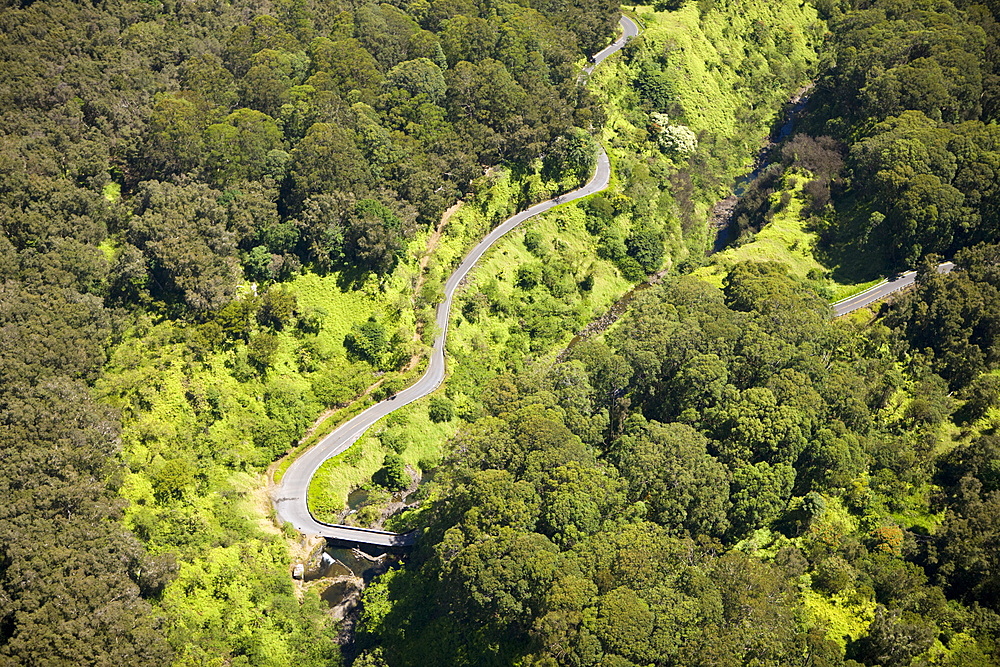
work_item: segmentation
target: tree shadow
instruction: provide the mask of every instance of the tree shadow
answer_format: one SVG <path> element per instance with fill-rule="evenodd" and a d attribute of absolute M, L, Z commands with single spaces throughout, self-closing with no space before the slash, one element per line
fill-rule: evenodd
<path fill-rule="evenodd" d="M 816 260 L 830 271 L 830 277 L 836 282 L 847 285 L 869 282 L 889 274 L 894 270 L 887 259 L 879 228 L 868 234 L 869 221 L 874 210 L 867 206 L 862 206 L 852 199 L 841 202 L 835 214 L 835 221 L 827 226 L 811 229 L 820 235 L 815 250 Z"/>
<path fill-rule="evenodd" d="M 337 267 L 338 275 L 336 280 L 337 286 L 341 291 L 356 291 L 363 288 L 369 277 L 371 272 L 364 268 L 357 266 L 353 266 L 342 264 Z"/>

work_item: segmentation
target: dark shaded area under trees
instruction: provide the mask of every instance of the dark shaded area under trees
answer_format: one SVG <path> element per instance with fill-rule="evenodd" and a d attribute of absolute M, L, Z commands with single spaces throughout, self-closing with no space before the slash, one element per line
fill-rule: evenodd
<path fill-rule="evenodd" d="M 953 276 L 929 277 L 889 319 L 864 325 L 831 321 L 827 304 L 777 264 L 747 263 L 734 266 L 721 291 L 692 278 L 674 278 L 641 293 L 605 341 L 580 342 L 561 363 L 527 363 L 480 386 L 481 413 L 469 414 L 435 480 L 434 500 L 420 516 L 425 532 L 411 565 L 382 579 L 368 592 L 358 639 L 365 660 L 379 655 L 388 664 L 681 665 L 924 665 L 935 639 L 948 649 L 934 659 L 946 665 L 992 665 L 997 659 L 997 446 L 992 433 L 951 448 L 947 425 L 960 400 L 948 395 L 949 368 L 909 345 L 905 327 L 888 327 L 936 298 L 933 282 L 980 280 L 994 270 L 996 247 L 969 252 Z M 844 640 L 811 618 L 802 603 L 802 591 L 866 604 L 872 615 L 863 633 Z M 930 535 L 923 524 L 900 518 L 943 510 L 945 517 Z M 940 484 L 941 496 L 926 494 L 930 484 Z"/>
<path fill-rule="evenodd" d="M 317 323 L 274 285 L 249 298 L 233 299 L 245 278 L 265 284 L 291 277 L 307 264 L 318 270 L 388 273 L 417 227 L 434 223 L 484 169 L 501 161 L 527 162 L 557 148 L 545 166 L 555 173 L 580 170 L 573 137 L 602 121 L 593 99 L 576 84 L 576 62 L 608 41 L 619 12 L 612 2 L 556 1 L 534 7 L 510 2 L 489 6 L 443 0 L 399 6 L 358 2 L 67 2 L 0 2 L 0 381 L 0 452 L 4 493 L 0 516 L 0 662 L 164 665 L 175 652 L 186 661 L 220 659 L 233 664 L 280 664 L 282 651 L 294 653 L 294 664 L 335 664 L 340 660 L 331 625 L 314 599 L 294 599 L 275 541 L 239 542 L 247 527 L 230 495 L 213 494 L 219 526 L 197 525 L 172 503 L 206 480 L 185 451 L 149 470 L 150 492 L 163 506 L 138 510 L 130 523 L 157 555 L 152 558 L 123 526 L 117 415 L 90 397 L 109 352 L 130 325 L 163 317 L 189 322 L 180 341 L 157 341 L 153 347 L 185 343 L 185 363 L 196 364 L 211 350 L 236 341 L 247 342 L 233 377 L 266 375 L 277 348 L 276 332 L 293 325 L 314 333 Z M 304 425 L 264 429 L 302 419 L 277 389 L 259 430 L 240 452 L 201 452 L 239 470 L 270 461 Z M 187 577 L 191 591 L 217 585 L 212 609 L 222 620 L 215 626 L 172 625 L 177 608 L 153 610 L 173 576 Z M 206 428 L 219 418 L 220 392 L 195 395 Z M 130 408 L 137 388 L 122 381 L 102 389 Z M 261 611 L 263 622 L 242 617 L 248 604 Z M 178 574 L 171 551 L 193 566 Z M 316 363 L 307 348 L 298 361 L 306 369 Z M 219 549 L 208 563 L 195 558 L 209 548 Z"/>

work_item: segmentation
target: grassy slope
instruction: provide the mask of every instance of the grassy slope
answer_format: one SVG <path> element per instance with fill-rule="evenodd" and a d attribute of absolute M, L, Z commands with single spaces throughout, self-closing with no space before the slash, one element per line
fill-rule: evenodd
<path fill-rule="evenodd" d="M 692 161 L 709 167 L 714 180 L 692 169 L 696 186 L 695 219 L 702 220 L 716 199 L 727 194 L 732 180 L 750 170 L 755 154 L 766 138 L 765 128 L 773 126 L 790 94 L 807 82 L 808 74 L 817 61 L 817 37 L 821 33 L 814 8 L 794 2 L 760 4 L 736 1 L 727 3 L 729 10 L 714 9 L 701 14 L 697 3 L 689 3 L 675 12 L 652 12 L 648 6 L 634 6 L 631 11 L 644 25 L 645 49 L 654 54 L 666 53 L 667 73 L 676 97 L 677 119 L 697 133 L 702 144 Z M 878 281 L 854 282 L 842 272 L 830 272 L 816 257 L 816 234 L 804 228 L 801 218 L 803 175 L 790 175 L 782 191 L 793 192 L 793 200 L 749 243 L 720 252 L 695 273 L 718 287 L 731 265 L 748 259 L 776 261 L 788 265 L 791 275 L 804 279 L 813 271 L 815 287 L 833 301 L 846 298 Z M 637 154 L 641 160 L 655 159 L 657 152 L 645 141 L 647 116 L 638 112 L 638 97 L 629 83 L 636 75 L 636 67 L 620 61 L 596 73 L 594 81 L 610 103 L 604 136 L 615 158 L 628 164 Z M 750 76 L 753 71 L 785 73 L 785 88 Z M 756 23 L 769 27 L 765 30 L 755 30 Z M 688 242 L 693 252 L 697 252 L 696 244 Z M 757 124 L 751 129 L 748 118 Z M 773 196 L 777 203 L 781 190 Z"/>
<path fill-rule="evenodd" d="M 583 212 L 576 205 L 565 205 L 530 221 L 502 239 L 484 256 L 456 301 L 448 341 L 449 371 L 453 373 L 459 365 L 465 373 L 470 365 L 485 376 L 504 371 L 509 358 L 507 344 L 512 332 L 510 320 L 503 315 L 483 314 L 473 323 L 461 314 L 461 304 L 485 282 L 496 277 L 502 294 L 509 296 L 513 293 L 517 267 L 538 260 L 524 245 L 524 233 L 529 229 L 539 230 L 550 247 L 557 238 L 561 249 L 556 251 L 569 262 L 580 276 L 589 273 L 594 276 L 594 286 L 585 298 L 575 299 L 572 306 L 584 314 L 581 323 L 600 314 L 632 286 L 610 262 L 596 258 L 595 239 L 585 229 Z M 310 507 L 320 520 L 332 520 L 345 508 L 347 493 L 365 484 L 381 465 L 385 452 L 377 438 L 366 436 L 357 444 L 359 454 L 353 448 L 324 465 L 310 487 Z M 457 421 L 435 424 L 428 419 L 425 399 L 396 412 L 406 421 L 411 444 L 403 454 L 404 460 L 414 468 L 425 472 L 439 461 L 449 438 L 457 428 Z M 493 201 L 485 214 L 473 206 L 465 207 L 452 220 L 458 223 L 436 259 L 437 266 L 448 267 L 461 255 L 457 249 L 463 245 L 455 240 L 483 227 L 482 219 L 490 217 L 489 210 L 507 210 Z M 446 390 L 460 410 L 473 399 L 463 391 L 469 387 L 456 387 L 452 381 Z M 565 346 L 573 336 L 574 329 L 567 332 L 551 348 L 551 354 Z M 507 187 L 507 175 L 500 174 L 497 179 L 501 191 Z M 376 425 L 371 432 L 377 433 L 382 425 Z"/>
<path fill-rule="evenodd" d="M 640 53 L 630 64 L 620 60 L 594 74 L 597 87 L 610 103 L 605 135 L 614 156 L 624 160 L 636 154 L 648 160 L 652 148 L 646 142 L 649 116 L 633 86 L 639 75 L 639 59 L 663 61 L 663 71 L 672 92 L 671 122 L 684 124 L 697 134 L 701 144 L 688 165 L 676 165 L 689 170 L 695 186 L 696 216 L 701 221 L 713 202 L 726 195 L 734 179 L 747 172 L 790 96 L 808 81 L 817 61 L 822 26 L 812 5 L 791 0 L 769 3 L 730 0 L 710 4 L 714 7 L 700 14 L 699 3 L 689 2 L 675 12 L 655 12 L 645 5 L 626 7 L 644 25 Z"/>
<path fill-rule="evenodd" d="M 686 124 L 709 140 L 702 159 L 723 172 L 720 182 L 727 183 L 747 169 L 788 95 L 807 80 L 807 74 L 815 59 L 815 10 L 790 1 L 767 7 L 742 2 L 737 10 L 710 11 L 703 21 L 693 3 L 676 12 L 653 12 L 639 5 L 631 10 L 643 22 L 645 38 L 655 51 L 669 51 L 670 72 Z M 583 323 L 601 313 L 631 286 L 611 262 L 596 258 L 597 239 L 587 232 L 582 211 L 574 205 L 566 205 L 530 222 L 498 243 L 483 260 L 464 291 L 466 298 L 494 278 L 503 297 L 513 296 L 517 268 L 539 260 L 523 245 L 524 232 L 531 227 L 543 233 L 544 243 L 572 267 L 577 278 L 591 272 L 595 279 L 593 290 L 565 302 L 562 318 L 579 318 L 579 322 L 548 347 L 550 355 L 564 346 Z M 589 84 L 605 99 L 608 118 L 603 137 L 615 167 L 615 179 L 607 193 L 629 191 L 629 176 L 639 162 L 665 161 L 646 135 L 647 112 L 642 111 L 631 84 L 636 69 L 617 55 L 596 71 Z M 499 372 L 524 352 L 508 315 L 482 312 L 474 322 L 461 315 L 462 295 L 456 302 L 448 345 L 450 372 L 461 376 L 450 381 L 446 392 L 460 404 L 471 399 L 465 393 Z M 429 280 L 441 282 L 472 242 L 514 209 L 512 201 L 527 188 L 540 197 L 553 192 L 554 184 L 540 185 L 534 176 L 519 180 L 502 168 L 480 180 L 475 205 L 464 205 L 452 219 L 428 269 Z M 328 520 L 343 508 L 348 491 L 367 482 L 385 454 L 375 438 L 365 438 L 358 455 L 346 453 L 324 467 L 310 491 L 310 506 Z M 761 20 L 774 27 L 774 33 L 764 39 L 773 49 L 777 43 L 786 52 L 771 59 L 789 71 L 799 73 L 794 82 L 750 90 L 738 69 L 752 66 L 745 38 Z M 664 221 L 668 264 L 702 248 L 706 238 L 700 230 L 682 231 L 678 217 L 668 212 Z M 700 211 L 705 212 L 718 192 L 705 186 L 701 193 Z M 755 107 L 752 117 L 757 126 L 747 128 L 747 108 Z M 443 454 L 435 450 L 431 460 Z"/>
<path fill-rule="evenodd" d="M 309 498 L 310 509 L 317 518 L 324 521 L 335 521 L 345 507 L 348 494 L 355 489 L 368 485 L 373 474 L 381 467 L 387 452 L 376 435 L 387 428 L 387 422 L 405 424 L 408 445 L 401 455 L 405 463 L 415 471 L 425 472 L 436 467 L 443 453 L 442 447 L 457 430 L 458 420 L 439 423 L 434 423 L 427 414 L 428 397 L 401 409 L 378 423 L 346 452 L 325 462 L 310 485 Z"/>
<path fill-rule="evenodd" d="M 303 274 L 287 286 L 297 297 L 300 311 L 320 315 L 323 327 L 313 340 L 323 358 L 321 371 L 302 372 L 296 363 L 303 339 L 290 332 L 278 333 L 279 349 L 272 368 L 264 375 L 238 378 L 234 368 L 244 353 L 242 344 L 196 359 L 184 341 L 189 332 L 182 324 L 140 322 L 115 351 L 97 394 L 124 412 L 123 452 L 129 467 L 121 493 L 131 501 L 126 521 L 136 532 L 153 531 L 148 540 L 152 546 L 185 544 L 183 535 L 157 536 L 157 518 L 169 516 L 171 529 L 185 524 L 209 541 L 203 547 L 193 542 L 182 550 L 182 559 L 192 567 L 223 553 L 213 544 L 258 544 L 267 537 L 256 520 L 262 509 L 250 501 L 251 492 L 265 482 L 261 472 L 274 453 L 255 444 L 255 430 L 272 428 L 275 396 L 287 396 L 283 425 L 299 435 L 324 405 L 310 390 L 312 376 L 326 369 L 342 367 L 357 380 L 354 392 L 376 379 L 370 367 L 349 368 L 342 340 L 352 326 L 373 316 L 410 337 L 415 326 L 417 262 L 430 230 L 423 230 L 411 243 L 404 259 L 390 277 L 352 283 L 347 276 Z M 640 9 L 655 44 L 681 38 L 687 48 L 671 52 L 686 122 L 697 131 L 727 139 L 724 151 L 716 146 L 706 159 L 723 167 L 723 181 L 743 171 L 787 91 L 774 91 L 764 122 L 747 135 L 739 120 L 747 98 L 730 90 L 735 80 L 725 61 L 743 47 L 726 36 L 726 20 L 700 22 L 693 6 L 679 12 L 653 15 Z M 631 286 L 611 263 L 595 258 L 595 240 L 585 229 L 581 210 L 567 205 L 530 224 L 542 233 L 545 244 L 571 265 L 575 275 L 594 274 L 594 287 L 587 295 L 570 296 L 568 306 L 585 321 L 599 313 Z M 453 217 L 429 265 L 426 276 L 432 291 L 478 237 L 512 212 L 526 185 L 501 168 L 475 184 L 476 197 Z M 618 83 L 629 78 L 615 58 L 594 76 L 601 94 L 607 96 L 610 122 L 604 136 L 616 165 L 630 171 L 638 161 L 657 157 L 645 138 L 645 113 L 636 114 L 636 98 Z M 506 344 L 513 330 L 504 316 L 485 316 L 473 323 L 456 313 L 449 347 L 453 372 L 465 363 L 497 373 L 507 361 Z M 385 453 L 378 439 L 368 435 L 355 448 L 324 468 L 315 485 L 314 506 L 326 519 L 342 507 L 348 491 L 369 481 Z M 402 457 L 414 468 L 431 468 L 459 421 L 431 425 L 422 401 L 404 410 L 411 441 Z M 511 277 L 519 263 L 535 261 L 523 243 L 523 229 L 503 240 L 485 259 L 470 285 L 502 275 L 501 292 L 511 290 Z M 170 459 L 186 460 L 192 481 L 177 498 L 164 499 L 155 492 L 156 475 Z M 700 239 L 698 230 L 682 232 L 677 219 L 667 220 L 668 258 L 682 256 L 687 237 Z M 178 618 L 195 616 L 196 599 L 186 600 L 175 583 L 167 592 Z M 792 9 L 797 3 L 782 3 L 777 13 L 792 24 L 811 20 L 807 9 Z M 222 417 L 208 423 L 204 417 L 206 399 L 213 395 Z M 529 176 L 528 188 L 539 197 L 557 188 Z M 459 409 L 467 401 L 467 381 L 451 393 Z M 549 347 L 549 355 L 567 341 L 571 332 Z M 758 9 L 753 7 L 742 22 L 757 20 Z M 279 558 L 265 567 L 283 567 Z M 800 62 L 809 54 L 792 53 Z M 629 185 L 615 181 L 614 190 Z"/>
<path fill-rule="evenodd" d="M 802 187 L 808 179 L 800 174 L 787 174 L 781 189 L 772 196 L 774 204 L 779 200 L 783 191 L 792 193 L 792 198 L 784 208 L 775 214 L 773 220 L 768 224 L 748 242 L 738 246 L 730 247 L 712 256 L 710 264 L 700 268 L 694 274 L 721 288 L 723 279 L 733 265 L 743 261 L 773 261 L 786 265 L 789 274 L 801 280 L 809 280 L 816 290 L 833 302 L 853 295 L 879 282 L 878 280 L 859 283 L 838 283 L 816 257 L 817 234 L 806 228 L 801 213 L 804 206 Z"/>
<path fill-rule="evenodd" d="M 520 266 L 540 261 L 524 244 L 525 233 L 529 230 L 540 231 L 550 252 L 557 255 L 571 266 L 575 275 L 581 278 L 590 272 L 594 277 L 594 287 L 585 295 L 570 300 L 569 306 L 584 313 L 587 321 L 601 314 L 631 286 L 610 262 L 599 259 L 596 254 L 596 239 L 586 231 L 584 213 L 576 205 L 564 205 L 528 222 L 495 245 L 484 258 L 466 287 L 466 295 L 496 278 L 500 294 L 510 297 L 514 294 L 517 270 Z M 490 341 L 493 362 L 502 363 L 502 351 L 512 332 L 508 319 L 502 316 L 482 315 L 475 324 L 455 311 L 452 320 L 454 327 L 449 335 L 448 348 L 452 355 L 468 354 L 483 341 Z M 563 336 L 553 348 L 560 348 L 573 337 L 572 333 Z M 559 242 L 559 250 L 552 247 L 555 240 Z"/>

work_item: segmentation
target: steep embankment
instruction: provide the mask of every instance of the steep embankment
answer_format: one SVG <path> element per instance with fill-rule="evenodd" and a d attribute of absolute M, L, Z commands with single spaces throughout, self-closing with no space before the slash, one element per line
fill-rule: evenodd
<path fill-rule="evenodd" d="M 654 12 L 647 6 L 635 6 L 636 16 L 644 25 L 644 34 L 625 50 L 623 59 L 595 74 L 594 83 L 604 101 L 608 116 L 603 137 L 622 181 L 619 197 L 607 203 L 615 218 L 602 233 L 611 252 L 616 234 L 635 247 L 652 220 L 658 220 L 672 262 L 698 266 L 710 239 L 704 224 L 707 210 L 729 191 L 734 179 L 747 171 L 790 97 L 814 75 L 824 27 L 811 5 L 787 1 L 772 3 L 735 2 L 717 3 L 687 3 L 676 11 Z"/>
<path fill-rule="evenodd" d="M 695 6 L 665 13 L 637 7 L 648 32 L 595 72 L 590 83 L 604 100 L 608 121 L 604 136 L 616 168 L 610 189 L 577 205 L 561 207 L 501 241 L 485 259 L 456 304 L 448 348 L 452 359 L 447 397 L 458 417 L 472 419 L 479 413 L 478 397 L 485 383 L 532 358 L 563 348 L 570 338 L 648 272 L 699 262 L 706 244 L 703 213 L 736 176 L 744 172 L 788 99 L 811 75 L 819 26 L 812 8 L 788 2 L 765 8 L 741 4 L 705 10 L 703 17 Z M 339 516 L 347 492 L 370 479 L 396 447 L 402 448 L 402 459 L 414 470 L 432 468 L 444 453 L 441 441 L 457 427 L 453 421 L 432 422 L 425 403 L 403 411 L 381 427 L 367 437 L 348 453 L 324 466 L 313 487 L 311 505 L 329 521 Z M 697 134 L 691 153 L 663 139 L 661 131 L 688 121 Z M 673 114 L 664 128 L 654 125 L 651 113 L 659 107 Z M 502 171 L 492 178 L 502 192 L 510 177 Z M 759 88 L 748 76 L 750 71 L 767 85 Z"/>

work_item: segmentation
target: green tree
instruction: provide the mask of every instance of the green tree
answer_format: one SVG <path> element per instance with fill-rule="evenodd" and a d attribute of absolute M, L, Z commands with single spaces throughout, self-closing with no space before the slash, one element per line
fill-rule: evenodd
<path fill-rule="evenodd" d="M 428 406 L 428 415 L 431 420 L 436 423 L 451 421 L 454 415 L 454 404 L 448 398 L 440 396 L 435 396 L 430 399 Z"/>
<path fill-rule="evenodd" d="M 573 175 L 579 183 L 585 182 L 592 172 L 596 163 L 597 153 L 597 142 L 591 134 L 580 128 L 572 127 L 563 134 L 557 136 L 550 146 L 545 158 L 545 166 L 553 176 Z"/>
<path fill-rule="evenodd" d="M 329 193 L 336 191 L 351 192 L 359 195 L 366 192 L 370 181 L 369 164 L 357 147 L 356 139 L 352 130 L 329 123 L 315 123 L 292 152 L 291 176 L 296 201 L 300 207 L 310 194 Z"/>
<path fill-rule="evenodd" d="M 352 353 L 376 366 L 380 363 L 388 345 L 388 336 L 384 326 L 373 319 L 369 319 L 355 327 L 345 338 L 345 346 Z"/>
<path fill-rule="evenodd" d="M 297 309 L 297 298 L 293 292 L 272 286 L 265 293 L 261 300 L 261 307 L 257 317 L 261 323 L 280 331 L 293 322 Z"/>
<path fill-rule="evenodd" d="M 614 589 L 603 595 L 599 601 L 596 632 L 608 652 L 641 662 L 650 649 L 650 637 L 654 628 L 655 616 L 646 602 L 627 586 L 622 586 Z"/>
<path fill-rule="evenodd" d="M 403 247 L 403 242 L 410 232 L 404 225 L 403 221 L 388 207 L 375 199 L 363 199 L 358 201 L 352 213 L 347 217 L 344 229 L 344 251 L 346 256 L 360 266 L 380 274 L 388 273 L 395 266 Z"/>
<path fill-rule="evenodd" d="M 236 253 L 236 237 L 228 228 L 227 212 L 218 202 L 218 193 L 203 185 L 175 185 L 152 181 L 142 184 L 137 199 L 136 214 L 130 221 L 129 240 L 152 259 L 154 268 L 152 274 L 157 286 L 165 292 L 177 292 L 189 306 L 197 310 L 217 310 L 232 298 L 241 273 Z"/>
<path fill-rule="evenodd" d="M 731 517 L 732 531 L 734 535 L 743 535 L 756 529 L 767 525 L 779 516 L 786 508 L 795 479 L 795 470 L 785 462 L 773 466 L 762 462 L 754 465 L 746 465 L 736 468 L 732 474 L 732 504 Z"/>
<path fill-rule="evenodd" d="M 151 113 L 144 145 L 142 171 L 147 178 L 185 173 L 193 170 L 200 162 L 203 149 L 202 132 L 209 119 L 207 106 L 197 94 L 189 93 L 159 94 Z"/>
<path fill-rule="evenodd" d="M 261 332 L 252 336 L 247 346 L 247 358 L 249 362 L 259 370 L 263 372 L 272 366 L 279 346 L 278 338 L 273 334 Z"/>
<path fill-rule="evenodd" d="M 181 80 L 185 89 L 192 90 L 198 93 L 204 99 L 219 107 L 225 112 L 237 104 L 237 96 L 234 77 L 225 67 L 220 57 L 212 53 L 205 53 L 189 57 L 181 66 Z"/>
<path fill-rule="evenodd" d="M 267 173 L 268 156 L 270 152 L 283 147 L 283 137 L 276 120 L 262 112 L 244 108 L 235 111 L 227 116 L 224 122 L 210 125 L 204 131 L 205 158 L 204 167 L 206 177 L 215 184 L 225 186 L 242 180 L 259 179 Z"/>
<path fill-rule="evenodd" d="M 890 611 L 881 605 L 876 608 L 875 617 L 869 626 L 867 635 L 853 643 L 848 652 L 868 664 L 891 666 L 911 664 L 912 659 L 930 647 L 936 634 L 936 628 L 912 614 L 902 614 L 898 611 Z"/>
<path fill-rule="evenodd" d="M 615 516 L 624 505 L 623 486 L 620 481 L 598 469 L 587 466 L 574 461 L 553 470 L 541 484 L 541 504 L 538 530 L 564 549 L 572 547 L 599 531 L 605 518 Z"/>
<path fill-rule="evenodd" d="M 373 481 L 377 484 L 391 491 L 399 491 L 405 489 L 410 486 L 411 480 L 409 475 L 406 470 L 405 464 L 400 456 L 393 453 L 385 454 L 383 465 L 373 476 Z"/>
<path fill-rule="evenodd" d="M 547 538 L 535 533 L 521 533 L 506 527 L 496 534 L 464 547 L 457 554 L 443 558 L 443 571 L 449 592 L 447 603 L 453 610 L 474 623 L 485 623 L 495 627 L 527 628 L 539 603 L 541 595 L 554 574 L 556 559 L 556 548 Z"/>
<path fill-rule="evenodd" d="M 639 415 L 633 415 L 626 423 L 624 433 L 610 450 L 611 459 L 628 482 L 630 499 L 634 502 L 641 501 L 649 507 L 651 518 L 673 532 L 685 531 L 693 535 L 710 535 L 721 537 L 728 529 L 729 473 L 722 464 L 708 454 L 706 438 L 688 425 L 647 422 Z"/>
<path fill-rule="evenodd" d="M 399 63 L 387 72 L 384 85 L 389 88 L 404 90 L 413 98 L 423 94 L 430 102 L 439 103 L 444 99 L 446 90 L 446 82 L 441 68 L 429 59 L 424 57 Z"/>
<path fill-rule="evenodd" d="M 310 44 L 309 53 L 313 75 L 308 81 L 318 88 L 329 87 L 343 95 L 355 90 L 366 93 L 373 95 L 382 82 L 383 76 L 377 62 L 358 40 L 352 38 L 336 40 L 318 37 Z"/>

